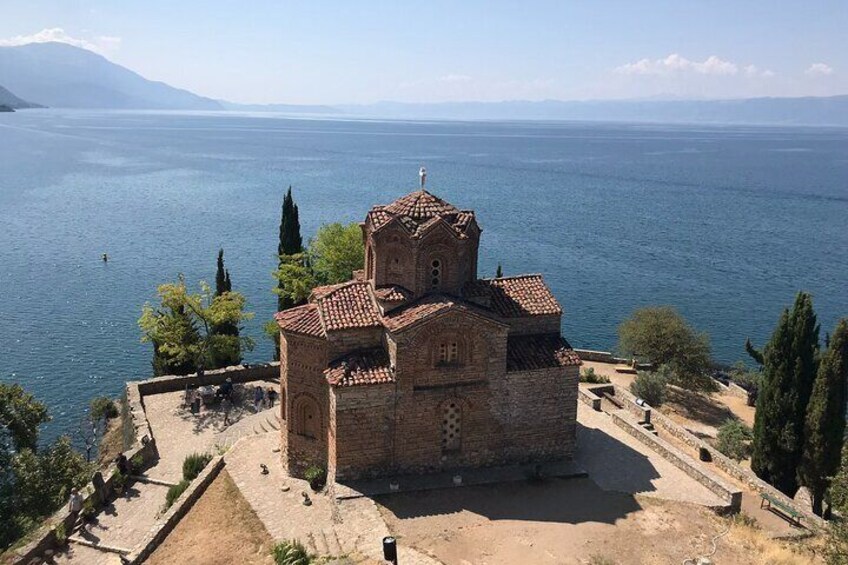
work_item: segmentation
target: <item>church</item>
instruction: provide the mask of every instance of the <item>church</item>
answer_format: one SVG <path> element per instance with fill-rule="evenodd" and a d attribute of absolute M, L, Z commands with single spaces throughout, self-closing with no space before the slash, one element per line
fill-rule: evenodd
<path fill-rule="evenodd" d="M 575 448 L 579 358 L 561 334 L 562 309 L 540 274 L 478 279 L 477 266 L 481 229 L 472 210 L 461 210 L 423 189 L 385 205 L 374 206 L 361 224 L 365 247 L 365 266 L 349 282 L 314 288 L 306 304 L 276 314 L 281 336 L 281 453 L 290 474 L 300 476 L 312 464 L 327 469 L 329 480 L 340 481 L 519 463 L 569 460 Z"/>

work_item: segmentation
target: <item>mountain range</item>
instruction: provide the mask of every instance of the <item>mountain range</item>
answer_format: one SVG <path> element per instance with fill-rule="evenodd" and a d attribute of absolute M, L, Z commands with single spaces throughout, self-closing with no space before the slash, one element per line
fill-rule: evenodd
<path fill-rule="evenodd" d="M 512 120 L 553 120 L 685 123 L 781 124 L 848 126 L 848 96 L 784 98 L 756 98 L 732 100 L 672 100 L 526 101 L 419 103 L 380 102 L 366 105 L 342 105 L 240 104 L 204 97 L 160 82 L 152 81 L 93 52 L 63 43 L 36 43 L 19 46 L 0 47 L 0 86 L 0 104 L 16 108 L 44 106 L 59 108 L 194 110 L 221 111 L 269 112 L 383 119 Z"/>

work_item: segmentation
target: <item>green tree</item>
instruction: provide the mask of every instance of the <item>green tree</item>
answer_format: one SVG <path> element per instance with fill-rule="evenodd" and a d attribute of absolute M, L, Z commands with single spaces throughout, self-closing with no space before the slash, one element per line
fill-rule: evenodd
<path fill-rule="evenodd" d="M 848 517 L 848 479 L 848 442 L 843 447 L 841 466 L 837 474 L 833 477 L 828 494 L 832 508 L 841 514 L 844 519 L 831 521 L 825 548 L 825 555 L 828 565 L 848 565 Z"/>
<path fill-rule="evenodd" d="M 281 264 L 284 260 L 281 258 L 300 254 L 304 251 L 302 238 L 300 230 L 299 213 L 298 207 L 293 201 L 291 185 L 287 193 L 284 198 L 282 206 L 277 255 Z M 281 286 L 279 286 L 280 293 L 278 293 L 278 310 L 281 311 L 296 305 L 287 301 L 285 289 Z"/>
<path fill-rule="evenodd" d="M 87 483 L 93 469 L 84 459 L 80 453 L 74 450 L 68 437 L 64 435 L 44 450 L 37 449 L 38 439 L 38 426 L 49 419 L 47 409 L 19 386 L 0 384 L 0 472 L 0 552 L 7 547 L 63 504 L 71 487 L 79 487 Z"/>
<path fill-rule="evenodd" d="M 751 428 L 740 421 L 735 419 L 729 419 L 719 428 L 717 436 L 716 448 L 723 454 L 732 459 L 740 461 L 748 457 L 751 447 L 751 441 L 753 436 Z"/>
<path fill-rule="evenodd" d="M 326 224 L 319 229 L 314 239 L 310 242 L 309 257 L 315 279 L 321 284 L 334 284 L 350 280 L 353 276 L 353 271 L 364 268 L 364 245 L 360 226 L 356 222 L 345 225 L 338 223 Z"/>
<path fill-rule="evenodd" d="M 49 420 L 47 408 L 19 385 L 0 383 L 0 429 L 5 430 L 11 447 L 17 451 L 25 449 L 35 449 L 38 438 L 39 426 Z"/>
<path fill-rule="evenodd" d="M 763 371 L 755 416 L 752 469 L 757 475 L 789 496 L 793 496 L 798 487 L 797 472 L 802 453 L 806 412 L 817 368 L 818 340 L 818 327 L 810 296 L 805 293 L 798 293 L 792 311 L 784 310 L 773 335 L 763 350 Z"/>
<path fill-rule="evenodd" d="M 210 352 L 210 367 L 223 367 L 240 364 L 241 360 L 241 348 L 226 347 L 220 350 L 214 349 Z M 217 263 L 215 297 L 222 297 L 226 294 L 232 292 L 232 285 L 230 275 L 224 264 L 223 249 L 220 248 Z M 212 334 L 218 335 L 239 337 L 239 328 L 237 323 L 225 322 L 224 323 L 216 324 L 211 327 Z"/>
<path fill-rule="evenodd" d="M 715 391 L 715 385 L 707 373 L 711 363 L 709 340 L 706 334 L 696 332 L 675 309 L 669 306 L 641 308 L 637 310 L 619 326 L 619 348 L 624 354 L 645 358 L 655 365 L 668 365 L 673 373 L 672 383 L 687 389 L 698 391 Z"/>
<path fill-rule="evenodd" d="M 668 383 L 671 379 L 671 372 L 668 366 L 663 365 L 656 372 L 643 371 L 639 371 L 636 377 L 630 386 L 631 393 L 644 400 L 653 407 L 658 407 L 662 405 L 666 397 Z"/>
<path fill-rule="evenodd" d="M 158 289 L 160 305 L 156 308 L 146 303 L 138 322 L 143 334 L 142 342 L 152 342 L 157 348 L 158 353 L 193 370 L 212 368 L 217 368 L 217 362 L 223 358 L 240 358 L 241 351 L 253 349 L 252 339 L 238 335 L 226 335 L 213 332 L 211 328 L 229 324 L 239 328 L 242 321 L 252 318 L 253 314 L 244 312 L 245 299 L 240 293 L 230 291 L 218 296 L 214 296 L 206 282 L 200 282 L 200 292 L 192 294 L 187 290 L 184 279 L 180 274 L 177 282 L 161 285 Z M 186 315 L 181 324 L 172 324 L 174 311 Z M 186 331 L 186 322 L 193 331 Z"/>
<path fill-rule="evenodd" d="M 496 278 L 502 278 L 503 276 L 503 272 L 501 263 L 498 263 L 496 272 L 495 277 Z"/>
<path fill-rule="evenodd" d="M 848 320 L 843 319 L 838 324 L 830 341 L 830 346 L 822 358 L 807 411 L 804 431 L 805 439 L 803 454 L 799 471 L 799 479 L 811 492 L 814 512 L 820 516 L 823 511 L 823 500 L 831 477 L 838 472 L 846 424 L 846 383 L 848 383 Z"/>
<path fill-rule="evenodd" d="M 198 329 L 184 306 L 179 304 L 174 304 L 169 306 L 164 305 L 157 310 L 158 320 L 158 328 L 148 336 L 153 348 L 153 358 L 152 363 L 154 375 L 184 375 L 196 371 L 197 365 L 193 356 L 188 355 L 189 347 L 200 343 L 201 337 Z M 167 338 L 171 344 L 177 343 L 184 344 L 183 348 L 163 347 L 164 342 L 158 340 Z"/>

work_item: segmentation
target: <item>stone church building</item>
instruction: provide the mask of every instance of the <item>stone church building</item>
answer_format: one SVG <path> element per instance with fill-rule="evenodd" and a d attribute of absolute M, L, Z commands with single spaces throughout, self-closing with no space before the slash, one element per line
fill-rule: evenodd
<path fill-rule="evenodd" d="M 480 280 L 476 274 L 481 231 L 473 211 L 459 209 L 422 189 L 386 205 L 373 207 L 361 225 L 365 244 L 365 268 L 346 283 L 315 288 L 306 304 L 275 315 L 281 331 L 282 453 L 290 473 L 300 475 L 312 463 L 326 467 L 329 479 L 344 480 L 502 464 L 569 459 L 573 454 L 575 443 L 579 359 L 561 335 L 562 309 L 539 274 L 533 274 Z"/>

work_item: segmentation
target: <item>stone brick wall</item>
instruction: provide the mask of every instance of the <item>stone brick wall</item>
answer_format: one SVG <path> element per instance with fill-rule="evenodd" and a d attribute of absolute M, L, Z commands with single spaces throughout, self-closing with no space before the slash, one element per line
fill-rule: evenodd
<path fill-rule="evenodd" d="M 561 326 L 561 315 L 547 315 L 543 316 L 531 316 L 505 319 L 504 321 L 510 325 L 510 335 L 558 334 L 559 334 Z"/>
<path fill-rule="evenodd" d="M 326 340 L 290 334 L 281 334 L 280 380 L 285 402 L 285 425 L 281 429 L 281 452 L 291 474 L 300 477 L 308 466 L 315 465 L 326 466 L 328 457 L 329 403 L 329 387 L 323 375 L 328 362 Z"/>
<path fill-rule="evenodd" d="M 389 469 L 393 468 L 395 406 L 394 399 L 394 384 L 384 384 L 359 387 L 336 388 L 331 390 L 331 407 L 336 413 L 331 419 L 331 444 L 329 448 L 328 470 L 330 475 L 340 479 L 362 476 L 366 474 L 362 470 L 373 469 Z"/>

